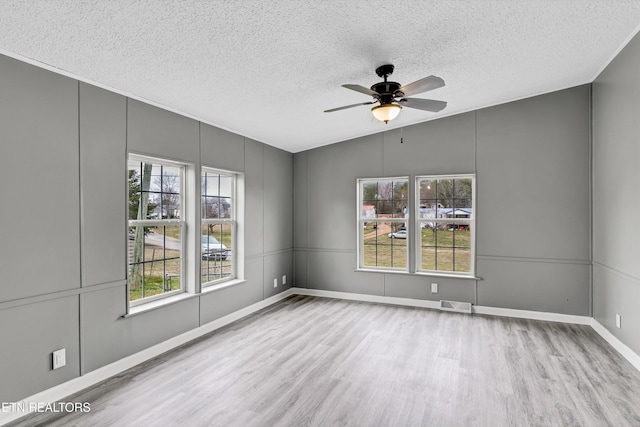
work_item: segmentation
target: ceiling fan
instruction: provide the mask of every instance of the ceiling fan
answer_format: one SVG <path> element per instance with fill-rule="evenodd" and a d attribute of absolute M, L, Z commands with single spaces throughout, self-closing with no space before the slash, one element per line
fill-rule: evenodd
<path fill-rule="evenodd" d="M 360 85 L 354 84 L 344 84 L 341 86 L 373 97 L 374 101 L 349 105 L 326 110 L 323 112 L 332 112 L 363 105 L 380 104 L 371 108 L 373 116 L 377 119 L 384 122 L 385 124 L 397 117 L 403 106 L 433 112 L 439 112 L 447 106 L 447 102 L 435 100 L 415 98 L 406 98 L 406 97 L 439 88 L 445 86 L 444 80 L 439 77 L 432 75 L 416 81 L 405 86 L 401 86 L 399 83 L 387 81 L 388 76 L 392 74 L 394 70 L 394 65 L 390 64 L 386 64 L 376 68 L 375 72 L 379 77 L 383 77 L 384 81 L 372 85 L 370 89 Z"/>

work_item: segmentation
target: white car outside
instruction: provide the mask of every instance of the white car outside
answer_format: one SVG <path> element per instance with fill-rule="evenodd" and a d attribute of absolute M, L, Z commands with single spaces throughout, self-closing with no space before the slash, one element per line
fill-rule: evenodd
<path fill-rule="evenodd" d="M 201 235 L 202 249 L 202 260 L 226 260 L 229 254 L 229 250 L 224 244 L 220 242 L 213 236 Z"/>
<path fill-rule="evenodd" d="M 407 231 L 405 230 L 399 230 L 399 231 L 392 233 L 391 232 L 388 236 L 391 238 L 407 239 Z"/>

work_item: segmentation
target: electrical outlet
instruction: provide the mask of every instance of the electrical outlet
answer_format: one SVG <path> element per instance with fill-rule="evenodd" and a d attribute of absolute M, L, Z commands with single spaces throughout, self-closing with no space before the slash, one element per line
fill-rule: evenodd
<path fill-rule="evenodd" d="M 62 367 L 66 365 L 66 352 L 65 348 L 52 352 L 52 363 L 53 369 L 57 369 Z"/>
<path fill-rule="evenodd" d="M 431 293 L 435 293 L 434 294 L 438 292 L 438 284 L 436 283 L 431 283 Z"/>
<path fill-rule="evenodd" d="M 618 314 L 616 314 L 616 326 L 617 328 L 621 328 L 621 316 Z"/>
<path fill-rule="evenodd" d="M 282 278 L 282 284 L 285 285 L 286 285 L 286 275 L 283 275 Z"/>
<path fill-rule="evenodd" d="M 277 278 L 276 277 L 273 281 L 273 287 L 276 288 L 277 288 L 278 284 L 277 282 Z"/>

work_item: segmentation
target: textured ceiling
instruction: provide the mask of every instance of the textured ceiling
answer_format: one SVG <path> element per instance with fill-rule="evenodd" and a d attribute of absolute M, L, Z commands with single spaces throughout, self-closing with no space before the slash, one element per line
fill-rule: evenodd
<path fill-rule="evenodd" d="M 462 0 L 406 1 L 350 0 L 300 1 L 296 0 L 154 1 L 3 0 L 0 4 L 0 52 L 183 114 L 260 141 L 293 152 L 432 119 L 591 82 L 637 31 L 640 24 L 640 1 L 596 0 Z M 438 114 L 404 108 L 398 118 L 386 125 L 373 119 L 367 106 L 325 114 L 327 108 L 368 101 L 372 98 L 340 87 L 344 83 L 354 83 L 369 87 L 380 80 L 373 70 L 386 62 L 397 66 L 391 80 L 406 84 L 432 74 L 443 78 L 447 86 L 415 97 L 448 100 L 448 107 Z"/>

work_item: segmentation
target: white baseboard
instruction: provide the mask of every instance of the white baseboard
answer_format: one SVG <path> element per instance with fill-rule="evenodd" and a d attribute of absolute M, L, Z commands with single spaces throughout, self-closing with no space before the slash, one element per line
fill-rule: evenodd
<path fill-rule="evenodd" d="M 423 300 L 383 296 L 364 294 L 349 293 L 343 292 L 303 288 L 297 288 L 295 287 L 290 289 L 294 295 L 302 295 L 324 297 L 328 298 L 350 300 L 376 303 L 400 305 L 405 306 L 437 309 L 440 305 L 439 301 Z"/>
<path fill-rule="evenodd" d="M 587 316 L 572 315 L 557 313 L 533 311 L 527 310 L 500 308 L 500 307 L 477 306 L 473 306 L 473 313 L 480 314 L 519 318 L 534 320 L 539 320 L 586 325 L 590 325 L 592 318 Z"/>
<path fill-rule="evenodd" d="M 373 295 L 350 293 L 302 288 L 292 288 L 293 294 L 300 295 L 305 295 L 368 302 L 437 309 L 440 309 L 440 302 L 431 300 L 421 300 L 415 299 Z M 589 325 L 591 324 L 591 318 L 587 316 L 581 316 L 523 310 L 480 306 L 473 306 L 473 312 L 478 314 L 522 318 L 536 320 L 542 320 Z"/>
<path fill-rule="evenodd" d="M 595 331 L 613 347 L 626 359 L 640 372 L 640 356 L 636 353 L 630 348 L 616 337 L 606 328 L 600 323 L 596 319 L 592 318 L 590 324 Z"/>
<path fill-rule="evenodd" d="M 271 305 L 293 294 L 292 290 L 290 289 L 276 295 L 232 313 L 228 315 L 189 331 L 146 349 L 88 373 L 84 375 L 21 400 L 12 405 L 0 408 L 0 426 L 4 425 L 28 414 L 33 411 L 33 405 L 52 403 L 56 402 L 121 373 L 133 367 L 197 338 L 220 328 Z"/>

